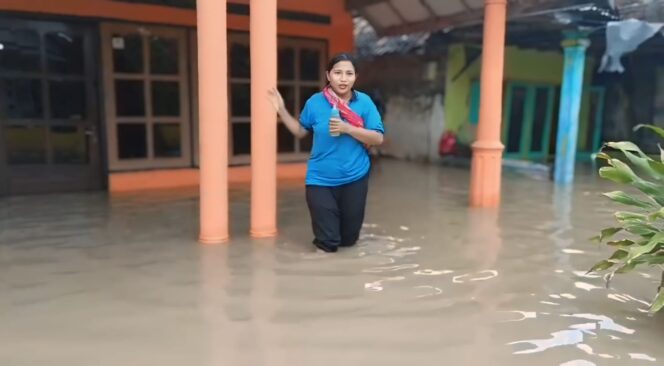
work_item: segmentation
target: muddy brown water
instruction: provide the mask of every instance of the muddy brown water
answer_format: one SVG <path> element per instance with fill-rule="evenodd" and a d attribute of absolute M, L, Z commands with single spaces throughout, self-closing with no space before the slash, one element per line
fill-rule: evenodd
<path fill-rule="evenodd" d="M 611 223 L 613 206 L 597 193 L 616 188 L 584 170 L 572 189 L 557 188 L 545 179 L 505 172 L 502 209 L 496 211 L 467 208 L 468 171 L 437 166 L 382 161 L 374 168 L 363 238 L 357 246 L 332 255 L 314 251 L 302 187 L 294 182 L 280 185 L 280 236 L 272 240 L 248 239 L 249 195 L 245 188 L 233 188 L 231 198 L 233 240 L 227 245 L 203 246 L 196 243 L 198 210 L 196 191 L 151 192 L 110 197 L 99 193 L 4 198 L 0 204 L 0 365 L 14 366 L 35 365 L 285 365 L 664 365 L 664 316 L 650 316 L 645 309 L 655 292 L 660 271 L 640 271 L 616 278 L 608 291 L 599 276 L 586 276 L 585 270 L 610 252 L 588 241 L 600 228 Z"/>

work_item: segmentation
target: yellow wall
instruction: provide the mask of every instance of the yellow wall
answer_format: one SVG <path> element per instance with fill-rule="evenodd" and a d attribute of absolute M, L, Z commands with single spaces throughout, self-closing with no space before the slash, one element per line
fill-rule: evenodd
<path fill-rule="evenodd" d="M 467 56 L 464 45 L 458 44 L 449 46 L 448 57 L 445 102 L 446 129 L 458 132 L 469 124 L 471 86 L 473 81 L 480 79 L 481 63 L 481 57 L 477 59 L 459 76 L 453 81 L 452 79 L 466 66 Z M 561 84 L 563 72 L 563 53 L 520 49 L 515 47 L 507 47 L 505 51 L 505 61 L 504 76 L 505 82 L 517 82 L 540 83 L 558 86 Z M 588 95 L 584 94 L 580 119 L 582 126 L 588 118 L 589 113 L 588 102 Z M 589 85 L 594 64 L 594 60 L 587 61 L 585 84 Z M 585 136 L 585 131 L 580 128 L 579 141 Z"/>
<path fill-rule="evenodd" d="M 467 58 L 464 45 L 458 44 L 449 46 L 447 64 L 445 96 L 444 104 L 446 128 L 447 130 L 458 131 L 464 124 L 468 123 L 468 119 L 470 108 L 470 92 L 473 79 L 479 75 L 480 63 L 479 59 L 477 60 L 461 74 L 459 74 L 466 66 Z"/>

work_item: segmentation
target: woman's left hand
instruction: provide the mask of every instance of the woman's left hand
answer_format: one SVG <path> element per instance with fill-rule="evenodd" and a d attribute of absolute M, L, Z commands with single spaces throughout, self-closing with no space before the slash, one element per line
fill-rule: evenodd
<path fill-rule="evenodd" d="M 336 120 L 330 120 L 329 125 L 330 133 L 348 134 L 350 130 L 351 126 L 347 123 L 334 119 Z"/>
<path fill-rule="evenodd" d="M 359 127 L 354 126 L 347 123 L 342 122 L 337 126 L 335 123 L 335 130 L 333 130 L 333 121 L 330 121 L 330 131 L 338 131 L 340 133 L 344 133 L 352 137 L 367 146 L 377 146 L 382 144 L 384 138 L 382 132 L 374 131 Z"/>

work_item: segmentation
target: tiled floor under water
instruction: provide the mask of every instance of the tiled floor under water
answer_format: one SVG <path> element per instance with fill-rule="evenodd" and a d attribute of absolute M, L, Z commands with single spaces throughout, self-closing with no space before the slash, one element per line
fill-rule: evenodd
<path fill-rule="evenodd" d="M 503 203 L 499 212 L 467 209 L 468 171 L 437 166 L 381 161 L 374 170 L 363 237 L 358 246 L 333 254 L 314 252 L 302 186 L 282 183 L 280 194 L 280 236 L 273 240 L 254 241 L 248 238 L 248 191 L 234 188 L 231 197 L 233 239 L 229 245 L 203 246 L 196 243 L 198 208 L 196 191 L 140 193 L 111 197 L 101 193 L 4 198 L 0 203 L 0 366 L 64 365 L 143 366 L 252 365 L 289 366 L 390 365 L 655 365 L 664 363 L 664 316 L 649 316 L 645 310 L 656 289 L 658 272 L 638 272 L 615 279 L 610 290 L 604 288 L 602 279 L 584 272 L 608 251 L 586 240 L 612 221 L 612 205 L 597 194 L 614 188 L 588 173 L 580 174 L 573 190 L 557 189 L 548 181 L 505 173 Z"/>

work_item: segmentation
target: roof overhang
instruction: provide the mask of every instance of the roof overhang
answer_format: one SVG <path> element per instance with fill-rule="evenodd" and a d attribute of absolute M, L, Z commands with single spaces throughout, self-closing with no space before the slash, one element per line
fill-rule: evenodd
<path fill-rule="evenodd" d="M 484 0 L 346 0 L 347 9 L 355 15 L 364 17 L 381 36 L 390 36 L 421 32 L 431 32 L 439 30 L 482 24 L 484 11 Z M 576 1 L 564 0 L 508 0 L 508 18 L 512 19 L 520 17 L 563 8 L 567 6 L 580 6 L 580 3 L 591 4 L 593 0 Z"/>
<path fill-rule="evenodd" d="M 664 22 L 664 2 L 660 1 L 644 0 L 612 0 L 615 7 L 623 19 L 633 18 L 653 22 Z"/>

